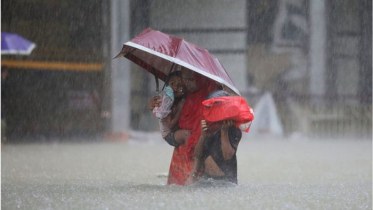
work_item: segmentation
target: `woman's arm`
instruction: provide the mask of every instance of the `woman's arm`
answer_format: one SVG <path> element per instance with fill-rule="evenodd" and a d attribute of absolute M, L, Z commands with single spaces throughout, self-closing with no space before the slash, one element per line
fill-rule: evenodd
<path fill-rule="evenodd" d="M 222 152 L 224 160 L 228 160 L 232 158 L 236 151 L 236 149 L 231 146 L 233 145 L 230 144 L 228 132 L 229 127 L 234 126 L 235 124 L 235 122 L 231 120 L 226 120 L 228 121 L 224 121 L 224 123 L 221 129 L 221 144 Z"/>

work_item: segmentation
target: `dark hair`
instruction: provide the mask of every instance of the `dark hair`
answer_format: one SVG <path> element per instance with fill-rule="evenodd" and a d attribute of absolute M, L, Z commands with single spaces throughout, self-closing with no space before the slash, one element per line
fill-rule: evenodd
<path fill-rule="evenodd" d="M 167 77 L 165 81 L 165 84 L 168 85 L 170 79 L 174 76 L 182 77 L 181 76 L 181 71 L 173 71 L 175 72 L 171 72 Z"/>
<path fill-rule="evenodd" d="M 212 92 L 205 98 L 208 99 L 214 98 L 218 97 L 231 96 L 227 91 L 223 90 L 216 90 Z"/>

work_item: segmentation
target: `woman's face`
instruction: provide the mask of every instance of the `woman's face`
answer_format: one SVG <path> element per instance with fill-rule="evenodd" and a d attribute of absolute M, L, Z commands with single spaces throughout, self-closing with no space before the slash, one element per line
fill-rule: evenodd
<path fill-rule="evenodd" d="M 180 77 L 176 76 L 172 76 L 174 77 L 171 77 L 168 83 L 170 87 L 171 87 L 174 92 L 174 96 L 177 97 L 179 97 L 183 95 L 183 90 L 184 90 L 182 82 Z"/>
<path fill-rule="evenodd" d="M 189 70 L 183 69 L 182 69 L 181 73 L 181 77 L 182 81 L 186 88 L 188 92 L 192 92 L 192 93 L 197 91 L 198 89 L 194 75 L 194 72 Z"/>

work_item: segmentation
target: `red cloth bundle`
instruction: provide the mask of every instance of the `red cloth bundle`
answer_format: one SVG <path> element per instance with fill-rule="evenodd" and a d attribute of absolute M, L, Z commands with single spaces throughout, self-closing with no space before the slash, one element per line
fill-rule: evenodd
<path fill-rule="evenodd" d="M 254 113 L 251 107 L 247 103 L 243 97 L 237 96 L 227 96 L 225 97 L 218 97 L 205 100 L 201 103 L 204 105 L 203 111 L 203 115 L 208 124 L 216 123 L 217 122 L 227 120 L 234 120 L 237 122 L 236 126 L 238 127 L 243 124 L 251 122 L 254 118 Z M 245 131 L 248 132 L 249 130 L 249 126 Z"/>

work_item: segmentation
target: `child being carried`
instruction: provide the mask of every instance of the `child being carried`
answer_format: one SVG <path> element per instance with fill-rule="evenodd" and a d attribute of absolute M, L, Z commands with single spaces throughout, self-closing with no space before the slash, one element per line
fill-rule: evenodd
<path fill-rule="evenodd" d="M 181 75 L 180 71 L 176 71 L 171 73 L 165 83 L 167 85 L 164 89 L 160 94 L 161 99 L 161 104 L 159 107 L 155 107 L 153 110 L 154 115 L 158 118 L 161 131 L 163 139 L 171 145 L 176 147 L 185 142 L 189 138 L 190 132 L 187 130 L 182 130 L 177 126 L 182 109 L 185 102 L 183 98 L 183 86 L 181 80 Z"/>

